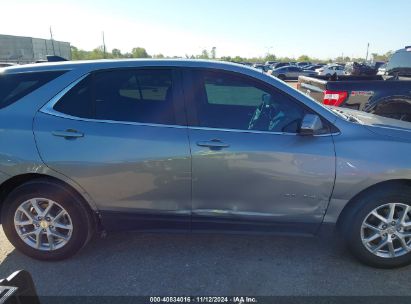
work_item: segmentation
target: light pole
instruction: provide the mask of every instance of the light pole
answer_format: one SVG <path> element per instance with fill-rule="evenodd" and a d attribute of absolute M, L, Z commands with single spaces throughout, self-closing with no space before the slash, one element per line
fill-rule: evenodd
<path fill-rule="evenodd" d="M 54 57 L 56 54 L 55 53 L 54 42 L 52 30 L 52 28 L 50 25 L 50 33 L 52 45 L 53 53 Z"/>
<path fill-rule="evenodd" d="M 103 48 L 103 57 L 105 60 L 106 56 L 106 47 L 105 43 L 104 30 L 102 33 Z"/>
<path fill-rule="evenodd" d="M 369 43 L 367 43 L 367 48 L 365 61 L 368 61 L 369 45 Z"/>

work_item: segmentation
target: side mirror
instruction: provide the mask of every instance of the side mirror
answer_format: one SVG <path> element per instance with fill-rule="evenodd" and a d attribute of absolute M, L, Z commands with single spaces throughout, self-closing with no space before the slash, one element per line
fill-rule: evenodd
<path fill-rule="evenodd" d="M 270 102 L 271 96 L 270 94 L 264 93 L 261 98 L 262 102 L 268 104 Z"/>
<path fill-rule="evenodd" d="M 319 116 L 314 114 L 306 114 L 303 119 L 302 122 L 300 129 L 300 135 L 314 135 L 320 130 L 323 128 L 322 122 Z"/>

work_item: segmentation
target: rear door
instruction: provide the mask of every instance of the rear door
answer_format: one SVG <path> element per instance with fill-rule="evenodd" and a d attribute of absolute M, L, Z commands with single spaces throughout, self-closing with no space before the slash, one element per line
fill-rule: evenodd
<path fill-rule="evenodd" d="M 108 229 L 126 228 L 131 229 L 189 229 L 191 206 L 191 173 L 190 154 L 185 115 L 178 72 L 172 69 L 137 68 L 133 69 L 99 71 L 86 76 L 54 99 L 35 116 L 34 131 L 40 154 L 45 163 L 51 168 L 69 177 L 79 184 L 93 199 L 102 215 L 104 223 Z"/>

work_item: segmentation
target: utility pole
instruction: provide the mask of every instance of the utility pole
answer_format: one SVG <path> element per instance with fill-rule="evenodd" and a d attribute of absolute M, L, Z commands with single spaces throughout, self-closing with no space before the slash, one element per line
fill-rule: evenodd
<path fill-rule="evenodd" d="M 53 55 L 55 55 L 55 51 L 54 44 L 53 35 L 51 25 L 50 27 L 50 33 L 52 45 L 53 53 Z"/>
<path fill-rule="evenodd" d="M 102 33 L 103 47 L 103 58 L 106 58 L 106 47 L 105 43 L 104 30 Z"/>
<path fill-rule="evenodd" d="M 369 43 L 367 43 L 367 47 L 366 58 L 365 57 L 366 60 L 364 61 L 368 61 L 369 45 Z"/>

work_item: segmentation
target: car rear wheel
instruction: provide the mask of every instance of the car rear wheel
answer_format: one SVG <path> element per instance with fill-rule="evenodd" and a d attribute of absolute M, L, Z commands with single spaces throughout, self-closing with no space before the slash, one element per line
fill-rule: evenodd
<path fill-rule="evenodd" d="M 281 74 L 277 76 L 277 78 L 283 81 L 286 79 L 286 76 L 282 74 Z"/>
<path fill-rule="evenodd" d="M 41 260 L 59 260 L 67 258 L 73 255 L 83 247 L 90 238 L 93 232 L 93 221 L 90 213 L 80 198 L 67 187 L 57 183 L 46 180 L 35 180 L 22 185 L 11 192 L 3 203 L 2 218 L 3 228 L 6 235 L 10 242 L 21 252 L 33 258 Z"/>
<path fill-rule="evenodd" d="M 365 195 L 355 201 L 355 205 L 345 216 L 342 229 L 344 238 L 351 252 L 361 261 L 371 266 L 383 268 L 391 268 L 403 266 L 411 263 L 411 189 L 407 186 L 395 186 L 387 188 L 386 187 Z"/>
<path fill-rule="evenodd" d="M 411 121 L 411 100 L 407 97 L 393 97 L 395 98 L 390 98 L 379 103 L 382 104 L 371 111 L 369 111 L 373 114 L 379 115 L 385 117 L 406 121 Z"/>

